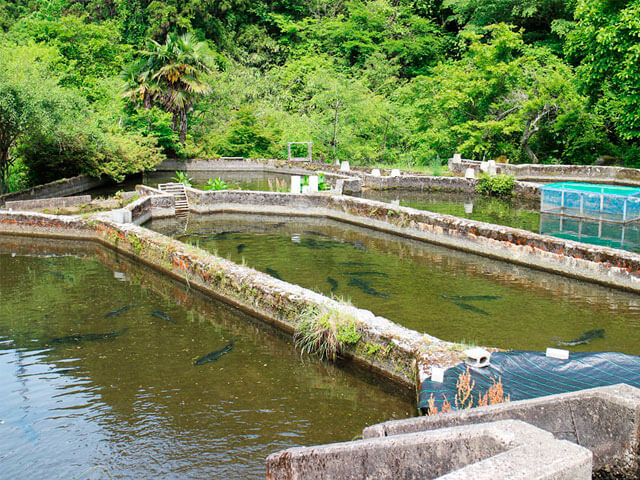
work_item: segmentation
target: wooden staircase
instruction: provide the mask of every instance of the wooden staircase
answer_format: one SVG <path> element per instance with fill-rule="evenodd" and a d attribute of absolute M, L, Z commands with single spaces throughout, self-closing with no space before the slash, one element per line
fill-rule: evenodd
<path fill-rule="evenodd" d="M 189 204 L 188 199 L 186 194 L 185 185 L 182 183 L 166 183 L 158 185 L 158 189 L 164 193 L 171 194 L 174 198 L 175 211 L 176 215 L 184 216 L 189 214 Z"/>

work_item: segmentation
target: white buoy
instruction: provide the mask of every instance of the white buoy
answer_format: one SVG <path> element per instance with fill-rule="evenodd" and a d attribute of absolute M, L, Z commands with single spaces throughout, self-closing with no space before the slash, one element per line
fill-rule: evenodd
<path fill-rule="evenodd" d="M 465 174 L 465 178 L 470 179 L 474 179 L 475 177 L 474 169 L 470 167 L 466 169 Z"/>
<path fill-rule="evenodd" d="M 380 169 L 374 169 L 371 171 L 371 175 L 373 176 L 380 177 L 381 175 Z"/>
<path fill-rule="evenodd" d="M 318 192 L 319 188 L 319 177 L 316 175 L 310 175 L 309 178 L 308 182 L 309 192 L 312 193 Z"/>
<path fill-rule="evenodd" d="M 398 169 L 392 169 L 390 176 L 392 177 L 396 177 L 400 176 L 400 170 Z"/>
<path fill-rule="evenodd" d="M 292 175 L 294 176 L 291 176 L 291 193 L 300 193 L 301 189 L 301 177 L 296 175 Z"/>
<path fill-rule="evenodd" d="M 550 358 L 554 358 L 558 359 L 567 360 L 569 357 L 569 351 L 564 349 L 551 348 L 547 348 L 546 351 L 546 356 Z"/>

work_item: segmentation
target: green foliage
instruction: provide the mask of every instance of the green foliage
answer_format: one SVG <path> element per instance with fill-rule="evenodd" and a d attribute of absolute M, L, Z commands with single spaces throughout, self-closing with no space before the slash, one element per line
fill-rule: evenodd
<path fill-rule="evenodd" d="M 178 183 L 182 183 L 187 187 L 191 187 L 192 185 L 193 179 L 189 177 L 187 173 L 183 171 L 177 171 L 176 170 L 175 175 L 172 179 L 174 182 Z"/>
<path fill-rule="evenodd" d="M 225 182 L 219 177 L 218 177 L 214 179 L 209 179 L 207 183 L 204 188 L 205 190 L 210 191 L 216 191 L 225 190 L 229 189 L 229 185 Z"/>
<path fill-rule="evenodd" d="M 512 196 L 515 184 L 515 178 L 511 175 L 499 174 L 493 176 L 485 172 L 478 176 L 478 182 L 476 186 L 476 191 L 481 194 L 496 196 Z"/>
<path fill-rule="evenodd" d="M 578 63 L 578 74 L 597 110 L 603 114 L 611 124 L 611 128 L 623 139 L 636 141 L 640 140 L 640 45 L 638 41 L 640 34 L 640 0 L 622 1 L 600 0 L 578 0 L 575 14 L 576 26 L 567 33 L 567 53 L 572 60 Z"/>
<path fill-rule="evenodd" d="M 222 136 L 212 142 L 212 147 L 214 150 L 224 152 L 226 156 L 234 156 L 250 158 L 268 158 L 276 155 L 279 150 L 278 146 L 279 132 L 271 124 L 270 119 L 259 119 L 251 108 L 243 107 L 236 111 L 234 116 Z"/>

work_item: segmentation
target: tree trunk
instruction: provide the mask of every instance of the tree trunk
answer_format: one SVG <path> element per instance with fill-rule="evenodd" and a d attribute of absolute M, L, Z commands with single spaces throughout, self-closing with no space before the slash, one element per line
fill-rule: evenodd
<path fill-rule="evenodd" d="M 537 164 L 539 161 L 537 157 L 531 148 L 528 143 L 533 134 L 539 130 L 538 123 L 544 117 L 549 114 L 552 108 L 546 105 L 544 105 L 543 109 L 533 118 L 527 120 L 526 126 L 521 139 L 521 148 L 529 157 L 532 163 Z"/>
<path fill-rule="evenodd" d="M 9 149 L 3 149 L 0 153 L 0 195 L 6 194 L 8 180 L 9 166 L 10 162 L 9 161 Z"/>
<path fill-rule="evenodd" d="M 180 112 L 179 124 L 180 128 L 180 135 L 179 133 L 181 143 L 184 147 L 186 141 L 187 125 L 187 114 L 186 109 L 182 109 Z"/>
<path fill-rule="evenodd" d="M 333 158 L 335 161 L 336 153 L 337 139 L 338 123 L 339 115 L 340 101 L 336 100 L 334 111 L 335 112 L 334 119 L 334 124 L 332 142 L 331 140 Z"/>

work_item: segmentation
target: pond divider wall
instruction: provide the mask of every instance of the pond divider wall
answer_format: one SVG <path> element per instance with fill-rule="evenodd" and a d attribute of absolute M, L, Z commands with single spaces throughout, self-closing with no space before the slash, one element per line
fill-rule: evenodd
<path fill-rule="evenodd" d="M 10 209 L 23 211 L 28 210 L 47 208 L 54 211 L 57 208 L 86 204 L 91 201 L 91 195 L 80 195 L 78 196 L 56 197 L 43 199 L 21 200 L 9 201 L 5 202 L 5 208 Z"/>
<path fill-rule="evenodd" d="M 516 179 L 546 183 L 551 182 L 568 181 L 598 183 L 615 184 L 633 186 L 640 186 L 640 169 L 614 166 L 580 165 L 554 165 L 532 164 L 512 164 L 496 163 L 496 171 L 503 174 L 514 175 Z M 481 161 L 468 160 L 464 159 L 457 162 L 450 159 L 448 164 L 450 172 L 459 175 L 464 175 L 467 168 L 472 168 L 477 176 L 480 172 Z"/>
<path fill-rule="evenodd" d="M 424 358 L 430 359 L 429 369 L 434 365 L 447 367 L 458 363 L 463 359 L 459 346 L 403 327 L 370 312 L 339 302 L 307 289 L 277 279 L 248 267 L 239 265 L 132 223 L 120 223 L 114 220 L 114 211 L 87 219 L 79 217 L 0 211 L 0 233 L 22 235 L 77 239 L 97 241 L 127 254 L 188 284 L 259 317 L 267 323 L 290 335 L 294 332 L 300 317 L 311 309 L 321 312 L 334 312 L 338 317 L 353 319 L 362 337 L 357 343 L 346 346 L 344 357 L 414 392 L 419 385 L 418 362 Z M 155 197 L 145 197 L 128 206 L 141 218 L 145 216 Z"/>
<path fill-rule="evenodd" d="M 0 196 L 0 206 L 4 205 L 6 201 L 31 200 L 42 199 L 56 197 L 63 197 L 80 193 L 107 183 L 107 180 L 91 177 L 87 175 L 82 175 L 66 179 L 61 179 L 34 187 L 16 192 L 10 193 Z"/>
<path fill-rule="evenodd" d="M 229 191 L 207 192 L 186 188 L 192 211 L 199 213 L 234 212 L 241 213 L 270 213 L 286 215 L 320 216 L 482 255 L 564 275 L 640 293 L 640 255 L 630 252 L 542 235 L 523 230 L 393 205 L 386 203 L 358 198 L 325 194 L 294 195 L 289 193 Z"/>

